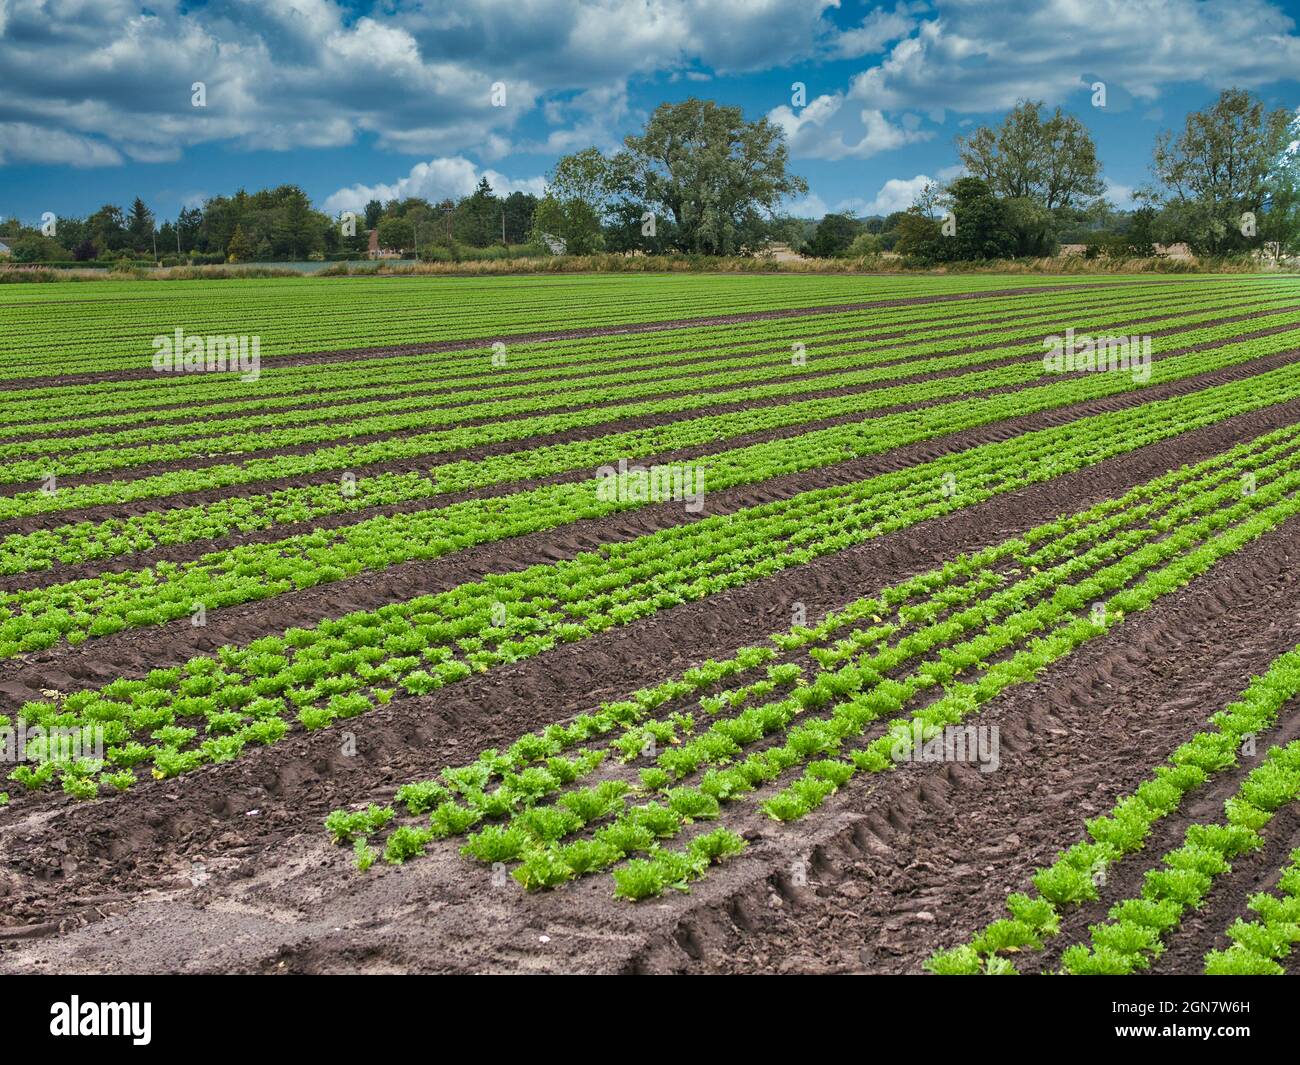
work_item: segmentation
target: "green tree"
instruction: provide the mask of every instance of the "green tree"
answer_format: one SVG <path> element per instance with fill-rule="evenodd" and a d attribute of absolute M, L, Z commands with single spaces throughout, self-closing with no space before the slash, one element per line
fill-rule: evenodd
<path fill-rule="evenodd" d="M 253 254 L 253 246 L 245 234 L 240 224 L 236 222 L 227 247 L 227 255 L 230 262 L 240 262 L 249 261 Z"/>
<path fill-rule="evenodd" d="M 774 216 L 783 198 L 807 192 L 807 182 L 788 172 L 788 153 L 781 130 L 765 118 L 746 123 L 741 109 L 692 98 L 682 102 L 661 104 L 653 113 L 642 135 L 625 138 L 625 148 L 612 162 L 617 183 L 626 196 L 673 223 L 675 245 L 684 252 L 723 255 L 755 247 L 762 240 L 764 219 Z"/>
<path fill-rule="evenodd" d="M 90 235 L 97 245 L 107 253 L 118 251 L 126 246 L 127 236 L 124 217 L 120 207 L 113 205 L 105 205 L 87 218 L 87 225 Z"/>
<path fill-rule="evenodd" d="M 1268 113 L 1260 100 L 1242 89 L 1228 89 L 1207 109 L 1189 114 L 1178 137 L 1167 131 L 1158 138 L 1153 154 L 1152 170 L 1166 193 L 1165 206 L 1185 228 L 1185 238 L 1197 249 L 1219 255 L 1259 245 L 1262 216 L 1277 200 L 1284 217 L 1292 212 L 1299 159 L 1288 147 L 1295 136 L 1292 113 L 1282 108 Z M 1268 239 L 1295 240 L 1294 231 L 1287 233 L 1288 224 L 1275 219 Z M 1246 219 L 1254 215 L 1254 234 Z"/>
<path fill-rule="evenodd" d="M 500 242 L 503 226 L 503 205 L 486 178 L 481 178 L 474 192 L 457 203 L 453 218 L 453 227 L 456 238 L 475 247 L 485 247 Z"/>
<path fill-rule="evenodd" d="M 811 240 L 803 253 L 810 257 L 828 258 L 843 254 L 851 245 L 860 228 L 856 220 L 850 216 L 841 214 L 827 214 L 820 222 Z"/>
<path fill-rule="evenodd" d="M 203 222 L 203 211 L 197 208 L 183 208 L 179 213 L 176 225 L 181 251 L 185 254 L 196 249 Z"/>
<path fill-rule="evenodd" d="M 533 215 L 533 243 L 549 245 L 556 238 L 563 240 L 567 253 L 581 255 L 594 253 L 604 249 L 604 238 L 601 218 L 591 205 L 580 199 L 561 200 L 549 194 L 539 201 Z"/>
<path fill-rule="evenodd" d="M 939 221 L 930 217 L 918 206 L 914 206 L 905 211 L 890 216 L 894 223 L 882 238 L 882 244 L 892 244 L 892 249 L 907 260 L 924 264 L 936 262 L 945 257 L 939 243 L 947 238 L 942 237 Z"/>
<path fill-rule="evenodd" d="M 1058 108 L 1045 122 L 1040 113 L 1045 104 L 1023 99 L 1010 111 L 999 128 L 980 127 L 968 137 L 957 137 L 958 154 L 968 173 L 983 180 L 996 195 L 1009 199 L 1024 199 L 1038 203 L 1050 211 L 1071 206 L 1101 194 L 1104 189 L 1095 143 L 1082 121 Z"/>
<path fill-rule="evenodd" d="M 505 198 L 503 206 L 507 244 L 522 244 L 528 241 L 532 230 L 533 216 L 538 203 L 538 198 L 530 193 L 515 191 Z"/>
<path fill-rule="evenodd" d="M 134 250 L 143 252 L 152 250 L 154 226 L 154 216 L 141 198 L 135 197 L 127 219 L 127 227 L 130 247 Z"/>

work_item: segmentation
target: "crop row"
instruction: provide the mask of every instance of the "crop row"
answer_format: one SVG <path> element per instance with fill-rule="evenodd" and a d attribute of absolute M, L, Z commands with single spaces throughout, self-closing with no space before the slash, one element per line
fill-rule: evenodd
<path fill-rule="evenodd" d="M 262 420 L 256 417 L 218 426 L 222 435 L 188 438 L 181 442 L 127 446 L 135 436 L 185 437 L 182 427 L 150 429 L 128 434 L 119 443 L 111 433 L 103 438 L 38 440 L 0 446 L 0 459 L 27 452 L 44 453 L 52 444 L 58 453 L 0 464 L 0 481 L 19 482 L 52 474 L 71 476 L 215 454 L 227 455 L 307 445 L 379 434 L 402 434 L 442 423 L 455 425 L 470 419 L 507 419 L 420 435 L 414 439 L 428 444 L 431 453 L 511 440 L 680 411 L 863 384 L 942 369 L 995 361 L 1000 357 L 1031 355 L 1037 356 L 1014 372 L 1006 367 L 997 382 L 1008 384 L 1047 376 L 1041 365 L 1041 344 L 1030 351 L 1017 347 L 968 354 L 945 360 L 922 360 L 869 370 L 854 369 L 862 358 L 853 352 L 838 360 L 828 351 L 826 370 L 842 370 L 829 378 L 822 375 L 734 389 L 609 405 L 620 398 L 620 389 L 601 385 L 576 395 L 571 391 L 543 402 L 531 397 L 508 401 L 362 417 L 357 410 L 345 411 L 351 417 L 316 421 L 317 411 L 302 411 L 285 419 L 312 422 L 302 427 L 274 428 L 253 432 Z M 1297 321 L 1296 312 L 1292 310 L 1242 323 L 1193 328 L 1160 338 L 1152 350 L 1165 351 L 1190 344 L 1206 344 Z M 772 377 L 790 377 L 788 359 L 785 365 L 756 371 L 748 366 L 722 375 L 712 383 L 718 387 Z M 568 406 L 572 403 L 599 404 L 579 411 L 527 417 L 529 410 Z M 681 381 L 661 381 L 648 391 L 681 392 Z M 952 390 L 956 385 L 947 379 L 913 386 L 914 391 L 928 387 Z M 85 453 L 79 453 L 82 447 L 120 444 Z"/>
<path fill-rule="evenodd" d="M 1165 306 L 1172 297 L 1163 285 L 1125 291 L 1121 297 L 1070 293 L 1027 304 L 1024 298 L 980 301 L 976 312 L 936 314 L 931 306 L 753 321 L 742 324 L 514 344 L 507 349 L 510 380 L 558 378 L 607 370 L 650 368 L 706 358 L 761 353 L 754 345 L 784 342 L 786 354 L 795 340 L 887 342 L 906 332 L 912 340 L 982 336 L 992 315 L 1007 313 L 1008 317 L 991 319 L 994 326 L 1016 321 L 1044 321 L 1110 305 L 1135 311 Z M 245 406 L 280 396 L 300 399 L 346 385 L 418 382 L 480 384 L 504 376 L 502 367 L 487 368 L 474 358 L 464 350 L 267 367 L 256 382 L 239 382 L 237 386 L 221 376 L 195 375 L 177 380 L 159 375 L 91 385 L 68 384 L 7 391 L 0 404 L 7 421 L 14 425 L 34 419 L 52 423 L 89 414 L 111 422 L 121 412 L 161 402 L 199 408 L 203 403 L 238 395 Z M 1245 307 L 1286 295 L 1266 290 L 1225 293 L 1217 289 L 1179 292 L 1189 308 L 1222 304 L 1226 297 Z M 104 397 L 111 397 L 115 414 L 102 414 Z M 972 335 L 970 325 L 982 327 Z"/>
<path fill-rule="evenodd" d="M 582 471 L 615 454 L 649 455 L 713 443 L 718 440 L 861 411 L 864 405 L 877 408 L 933 401 L 971 390 L 1012 387 L 1035 375 L 1034 367 L 1015 366 L 857 395 L 781 405 L 758 411 L 751 409 L 649 429 L 515 452 L 478 461 L 466 460 L 437 467 L 428 479 L 416 473 L 388 473 L 341 482 L 286 488 L 275 492 L 153 512 L 128 518 L 88 522 L 7 537 L 0 544 L 0 572 L 20 573 L 65 562 L 108 557 L 165 544 L 185 543 L 238 531 L 247 531 L 390 504 L 435 498 L 447 493 L 480 489 L 503 483 Z M 761 385 L 741 392 L 762 396 L 766 391 Z M 425 446 L 421 440 L 410 440 L 408 446 Z"/>
<path fill-rule="evenodd" d="M 1300 740 L 1283 746 L 1271 746 L 1261 764 L 1247 774 L 1236 794 L 1225 803 L 1223 823 L 1198 823 L 1188 826 L 1182 845 L 1164 855 L 1161 867 L 1146 872 L 1140 895 L 1118 903 L 1111 910 L 1106 921 L 1089 927 L 1090 945 L 1074 944 L 1062 953 L 1062 970 L 1071 975 L 1127 975 L 1148 967 L 1151 959 L 1163 950 L 1163 938 L 1177 928 L 1187 910 L 1199 907 L 1217 879 L 1231 870 L 1231 860 L 1264 846 L 1263 830 L 1279 809 L 1300 799 Z"/>
<path fill-rule="evenodd" d="M 1238 699 L 1210 717 L 1207 728 L 1179 747 L 1141 786 L 1118 800 L 1109 814 L 1086 821 L 1086 837 L 1058 855 L 1053 865 L 1037 871 L 1031 879 L 1038 896 L 1015 893 L 1006 900 L 1011 917 L 994 922 L 965 945 L 936 954 L 928 964 L 934 971 L 947 974 L 996 973 L 1006 970 L 1004 952 L 1041 948 L 1044 929 L 1058 927 L 1062 908 L 1095 902 L 1113 864 L 1140 850 L 1154 828 L 1180 810 L 1186 798 L 1213 778 L 1238 766 L 1242 747 L 1276 724 L 1282 707 L 1300 693 L 1300 651 L 1291 651 L 1275 660 L 1263 677 L 1255 678 Z M 1036 922 L 1026 922 L 1022 915 L 1028 908 L 1040 916 Z"/>
<path fill-rule="evenodd" d="M 1248 907 L 1260 916 L 1251 922 L 1238 917 L 1224 934 L 1232 943 L 1226 950 L 1211 950 L 1205 957 L 1205 974 L 1210 975 L 1284 975 L 1285 971 L 1278 961 L 1290 956 L 1294 944 L 1300 941 L 1300 848 L 1290 853 L 1287 867 L 1280 872 L 1275 893 L 1258 892 L 1249 899 Z"/>
<path fill-rule="evenodd" d="M 265 544 L 252 544 L 202 556 L 186 564 L 161 563 L 150 569 L 104 575 L 0 596 L 0 657 L 51 646 L 65 636 L 73 641 L 191 615 L 198 603 L 208 609 L 250 601 L 414 559 L 432 559 L 465 547 L 644 506 L 646 499 L 609 499 L 598 480 L 545 486 L 500 499 L 474 499 L 433 510 L 373 518 L 335 530 L 320 530 Z M 863 425 L 852 423 L 805 434 L 795 442 L 779 440 L 711 456 L 703 464 L 710 492 L 760 482 L 779 475 L 823 466 L 1037 410 L 1049 409 L 1135 387 L 1131 381 L 1104 374 L 1047 387 L 884 417 Z M 1152 381 L 1174 379 L 1263 354 L 1267 341 L 1255 340 L 1227 348 L 1159 361 L 1152 372 Z M 1253 410 L 1291 392 L 1300 370 L 1291 364 L 1244 381 L 1249 398 L 1242 406 Z M 1242 394 L 1223 386 L 1205 391 L 1212 400 Z M 1143 407 L 1144 422 L 1169 409 L 1159 402 Z M 1065 436 L 1087 433 L 1088 425 L 1076 423 Z M 570 450 L 581 445 L 560 445 L 557 450 Z"/>
<path fill-rule="evenodd" d="M 53 298 L 24 308 L 19 291 L 8 295 L 0 326 L 0 347 L 25 354 L 0 360 L 0 376 L 17 377 L 116 368 L 141 362 L 140 340 L 180 323 L 189 333 L 261 333 L 264 355 L 487 336 L 505 330 L 520 333 L 886 299 L 896 294 L 923 295 L 1006 287 L 1003 279 L 928 279 L 908 285 L 889 280 L 842 277 L 784 278 L 695 276 L 684 278 L 641 275 L 592 284 L 566 279 L 539 279 L 527 283 L 483 285 L 452 278 L 411 278 L 372 280 L 302 278 L 251 282 L 225 281 L 209 285 L 161 282 L 147 297 L 132 289 L 127 297 L 108 287 L 79 291 L 80 303 Z M 1015 287 L 1034 287 L 1041 279 L 1025 283 L 1018 279 Z"/>
<path fill-rule="evenodd" d="M 580 874 L 608 868 L 631 854 L 656 849 L 695 821 L 717 818 L 722 806 L 769 787 L 793 769 L 807 767 L 802 778 L 762 804 L 764 810 L 781 821 L 803 816 L 845 784 L 854 771 L 891 769 L 919 729 L 927 737 L 958 722 L 1007 686 L 1031 679 L 1043 666 L 1112 627 L 1299 509 L 1294 494 L 1300 474 L 1279 479 L 1271 499 L 1248 498 L 1225 508 L 1203 498 L 1159 520 L 1153 529 L 1164 537 L 1133 550 L 1143 537 L 1119 536 L 1048 570 L 1038 571 L 986 599 L 909 633 L 890 648 L 879 643 L 890 633 L 888 624 L 855 631 L 840 643 L 862 652 L 785 697 L 719 720 L 687 744 L 667 747 L 635 787 L 613 777 L 565 794 L 547 806 L 537 802 L 592 772 L 606 752 L 581 750 L 573 759 L 553 755 L 541 766 L 514 772 L 493 751 L 463 770 L 445 770 L 441 780 L 409 785 L 397 794 L 413 814 L 432 810 L 427 827 L 403 825 L 389 835 L 383 854 L 388 861 L 403 862 L 436 838 L 460 834 L 486 820 L 495 821 L 469 837 L 463 852 L 485 862 L 519 862 L 513 874 L 526 888 L 551 887 Z M 337 812 L 329 826 L 336 838 L 359 837 L 386 823 L 392 810 L 357 823 L 348 811 Z M 883 735 L 841 760 L 834 754 L 882 718 L 889 722 Z M 620 894 L 633 898 L 656 894 L 665 887 L 642 869 L 639 889 L 620 881 Z M 895 717 L 918 695 L 943 686 L 943 696 L 911 714 Z M 1116 607 L 1099 615 L 1089 604 L 1106 595 Z M 920 661 L 912 674 L 894 680 L 903 662 Z M 984 673 L 978 681 L 954 682 L 960 672 Z M 599 825 L 592 837 L 564 842 L 575 833 Z M 502 774 L 499 788 L 486 790 L 493 771 Z M 357 850 L 364 866 L 373 856 L 364 843 Z M 704 771 L 697 786 L 682 784 L 683 778 Z M 692 722 L 669 719 L 667 727 L 688 729 Z M 1006 650 L 1027 647 L 993 666 Z"/>
<path fill-rule="evenodd" d="M 443 377 L 435 395 L 402 396 L 403 388 L 388 388 L 382 398 L 360 403 L 355 396 L 318 397 L 312 405 L 289 411 L 201 422 L 196 408 L 174 412 L 185 424 L 168 424 L 154 417 L 147 427 L 67 436 L 39 437 L 0 446 L 0 460 L 27 454 L 65 455 L 78 450 L 185 439 L 190 453 L 246 451 L 278 445 L 255 436 L 234 436 L 306 422 L 330 422 L 346 415 L 354 419 L 415 408 L 428 420 L 431 408 L 446 408 L 431 420 L 452 422 L 501 417 L 543 409 L 605 402 L 659 392 L 670 393 L 722 385 L 803 376 L 812 368 L 793 364 L 788 347 L 760 349 L 739 358 L 712 358 L 696 363 L 651 364 L 646 371 L 606 371 L 603 359 L 600 372 L 548 385 L 532 380 L 483 389 L 491 369 L 464 378 L 472 387 L 457 390 Z M 836 339 L 817 345 L 813 364 L 818 373 L 858 368 L 880 360 L 869 358 L 856 338 Z M 885 348 L 893 376 L 929 372 L 928 360 L 901 361 L 922 354 L 937 354 L 963 346 L 961 341 L 938 344 L 923 339 Z M 1004 347 L 973 353 L 954 365 L 989 362 L 1016 354 L 1042 355 L 1042 345 L 1024 333 L 1029 323 L 1008 331 L 981 336 L 982 348 L 1005 341 L 1032 342 L 1029 349 Z M 1172 327 L 1183 331 L 1203 322 L 1212 322 L 1219 307 L 1240 312 L 1240 304 L 1224 302 L 1198 314 L 1170 301 L 1170 315 L 1144 323 L 1144 328 Z M 1109 329 L 1132 321 L 1130 308 L 1106 307 L 1102 318 L 1077 324 L 1079 331 Z M 357 436 L 393 428 L 386 424 L 363 421 L 335 431 L 337 435 Z M 1293 299 L 1255 304 L 1254 311 L 1292 304 Z M 180 458 L 187 452 L 168 452 L 163 458 Z M 488 402 L 521 395 L 512 403 Z M 700 376 L 684 378 L 689 371 L 700 371 Z M 410 423 L 423 428 L 427 420 Z M 1053 312 L 1049 322 L 1060 322 Z"/>
<path fill-rule="evenodd" d="M 826 505 L 827 489 L 799 501 L 756 508 L 748 520 L 713 519 L 516 574 L 501 574 L 442 593 L 257 640 L 244 649 L 223 648 L 215 659 L 200 655 L 181 668 L 154 670 L 145 681 L 117 681 L 98 692 L 79 692 L 58 703 L 26 703 L 20 713 L 25 721 L 66 728 L 109 727 L 125 753 L 109 754 L 119 774 L 131 765 L 152 760 L 155 773 L 164 776 L 236 755 L 250 741 L 273 742 L 288 730 L 282 715 L 296 706 L 301 724 L 318 728 L 388 701 L 397 689 L 420 695 L 495 665 L 535 655 L 561 642 L 577 640 L 678 603 L 704 597 L 889 530 L 890 500 L 906 506 L 911 493 L 899 474 L 884 491 L 863 488 L 856 504 Z M 974 573 L 1019 547 L 1103 518 L 1099 531 L 1115 532 L 1114 509 L 1145 517 L 1144 500 L 1157 494 L 1209 502 L 1240 490 L 1235 478 L 1247 470 L 1263 478 L 1294 460 L 1295 433 L 1280 431 L 1243 445 L 1187 471 L 1178 471 L 1069 522 L 1059 522 L 942 572 L 943 580 Z M 955 505 L 933 491 L 933 474 L 914 486 L 935 499 L 931 509 Z M 39 787 L 55 778 L 55 765 L 23 782 Z M 66 787 L 94 793 L 96 782 L 74 775 Z M 934 574 L 905 584 L 903 588 L 931 590 Z M 986 456 L 991 470 L 1006 469 L 1005 458 L 996 452 Z M 834 623 L 808 634 L 822 640 L 834 633 Z M 143 730 L 156 742 L 150 747 L 135 737 Z M 1045 440 L 1042 455 L 1055 453 L 1055 441 Z M 1076 534 L 1062 550 L 1081 546 Z M 1098 435 L 1114 440 L 1103 426 Z"/>

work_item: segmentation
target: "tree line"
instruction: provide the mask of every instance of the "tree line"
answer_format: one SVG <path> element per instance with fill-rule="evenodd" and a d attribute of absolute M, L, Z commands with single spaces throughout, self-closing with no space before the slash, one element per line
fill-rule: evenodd
<path fill-rule="evenodd" d="M 694 98 L 661 106 L 610 156 L 592 147 L 560 158 L 549 174 L 544 195 L 497 194 L 486 179 L 462 199 L 370 201 L 358 215 L 331 217 L 316 209 L 298 185 L 212 198 L 159 225 L 139 197 L 127 212 L 108 204 L 84 219 L 60 218 L 53 234 L 12 221 L 0 224 L 0 236 L 20 261 L 142 258 L 199 261 L 269 261 L 361 257 L 373 229 L 383 250 L 407 257 L 446 259 L 533 254 L 609 252 L 711 256 L 748 255 L 778 240 L 812 256 L 869 256 L 890 250 L 917 264 L 1055 255 L 1061 243 L 1086 244 L 1090 255 L 1150 256 L 1158 243 L 1186 242 L 1195 252 L 1221 256 L 1252 253 L 1267 243 L 1300 252 L 1300 121 L 1285 108 L 1269 112 L 1251 93 L 1229 88 L 1210 107 L 1188 115 L 1181 131 L 1161 134 L 1152 150 L 1152 181 L 1137 191 L 1135 209 L 1121 211 L 1108 201 L 1096 145 L 1082 121 L 1058 108 L 1048 114 L 1040 101 L 1020 101 L 997 127 L 981 127 L 955 141 L 963 175 L 945 185 L 929 184 L 906 210 L 867 218 L 836 212 L 814 222 L 783 215 L 783 204 L 808 191 L 807 181 L 791 172 L 782 130 L 764 118 L 748 122 L 740 109 Z"/>
<path fill-rule="evenodd" d="M 365 257 L 370 229 L 377 229 L 381 245 L 402 254 L 414 254 L 417 246 L 428 257 L 458 257 L 495 246 L 520 246 L 529 242 L 537 197 L 522 192 L 498 197 L 485 179 L 469 196 L 435 204 L 417 197 L 383 203 L 372 199 L 360 213 L 331 216 L 314 208 L 307 194 L 296 185 L 210 198 L 200 207 L 183 208 L 175 220 L 156 221 L 154 214 L 138 196 L 127 211 L 109 204 L 84 218 L 55 218 L 51 232 L 10 219 L 0 223 L 0 240 L 9 245 L 13 259 L 21 262 L 134 260 L 198 262 L 202 263 L 298 261 Z"/>
<path fill-rule="evenodd" d="M 889 250 L 919 264 L 1056 255 L 1061 244 L 1085 245 L 1086 254 L 1128 258 L 1153 256 L 1157 246 L 1185 242 L 1194 253 L 1221 257 L 1244 256 L 1271 244 L 1283 252 L 1300 253 L 1300 120 L 1286 108 L 1270 111 L 1249 92 L 1229 88 L 1208 108 L 1187 115 L 1182 131 L 1161 133 L 1152 149 L 1151 180 L 1134 192 L 1135 208 L 1120 211 L 1104 197 L 1105 184 L 1095 145 L 1083 122 L 1057 108 L 1048 116 L 1041 102 L 1021 100 L 998 127 L 981 127 L 955 142 L 964 174 L 946 185 L 927 185 L 908 209 L 882 218 L 858 219 L 848 214 L 827 215 L 806 238 L 805 253 L 820 256 L 866 255 Z"/>

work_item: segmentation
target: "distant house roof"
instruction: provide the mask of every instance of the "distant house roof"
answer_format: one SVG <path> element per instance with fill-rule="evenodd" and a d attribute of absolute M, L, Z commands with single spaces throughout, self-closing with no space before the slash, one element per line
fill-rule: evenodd
<path fill-rule="evenodd" d="M 0 241 L 0 254 L 9 254 L 11 251 L 10 247 L 4 242 Z"/>
<path fill-rule="evenodd" d="M 542 234 L 542 241 L 552 255 L 562 255 L 566 253 L 567 249 L 567 243 L 564 238 L 549 234 Z"/>

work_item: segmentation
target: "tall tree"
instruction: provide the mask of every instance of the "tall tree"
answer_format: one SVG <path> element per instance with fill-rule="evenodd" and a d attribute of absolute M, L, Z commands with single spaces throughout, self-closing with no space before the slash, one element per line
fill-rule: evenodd
<path fill-rule="evenodd" d="M 226 251 L 230 262 L 243 262 L 251 259 L 253 252 L 253 246 L 251 242 L 246 236 L 240 224 L 236 222 Z"/>
<path fill-rule="evenodd" d="M 203 213 L 198 207 L 193 208 L 184 208 L 180 211 L 176 225 L 180 248 L 181 252 L 189 252 L 197 249 L 197 244 L 203 221 Z"/>
<path fill-rule="evenodd" d="M 1041 115 L 1044 103 L 1022 100 L 1008 114 L 999 128 L 980 127 L 968 137 L 957 137 L 957 149 L 963 164 L 970 174 L 983 180 L 1000 197 L 1031 200 L 1050 210 L 1077 205 L 1102 193 L 1104 185 L 1093 139 L 1081 121 L 1057 108 L 1045 122 Z"/>
<path fill-rule="evenodd" d="M 127 225 L 130 244 L 133 250 L 140 251 L 151 250 L 154 225 L 154 216 L 140 197 L 135 197 L 128 216 Z"/>
<path fill-rule="evenodd" d="M 1293 198 L 1300 158 L 1289 147 L 1295 136 L 1292 113 L 1283 108 L 1268 113 L 1261 101 L 1246 91 L 1234 88 L 1223 91 L 1213 106 L 1188 115 L 1181 135 L 1165 132 L 1157 141 L 1153 155 L 1153 173 L 1167 192 L 1167 203 L 1188 227 L 1192 245 L 1217 254 L 1257 245 L 1263 212 Z M 1284 231 L 1272 237 L 1288 244 L 1295 236 Z M 1243 221 L 1248 214 L 1255 216 L 1254 234 Z M 1292 205 L 1289 201 L 1283 211 L 1288 214 Z"/>
<path fill-rule="evenodd" d="M 474 192 L 460 201 L 455 210 L 453 226 L 456 238 L 476 247 L 485 247 L 501 241 L 503 203 L 495 194 L 488 180 L 482 177 Z"/>
<path fill-rule="evenodd" d="M 538 203 L 537 196 L 519 191 L 515 191 L 505 198 L 504 204 L 506 240 L 507 244 L 521 244 L 528 240 L 532 227 L 533 216 Z"/>
<path fill-rule="evenodd" d="M 672 222 L 678 249 L 702 254 L 734 254 L 761 241 L 764 219 L 774 216 L 783 198 L 807 192 L 807 182 L 788 172 L 788 152 L 781 129 L 764 118 L 748 123 L 739 107 L 723 107 L 713 102 L 691 98 L 679 103 L 664 103 L 654 111 L 642 136 L 630 135 L 614 162 L 618 181 L 629 198 Z"/>

